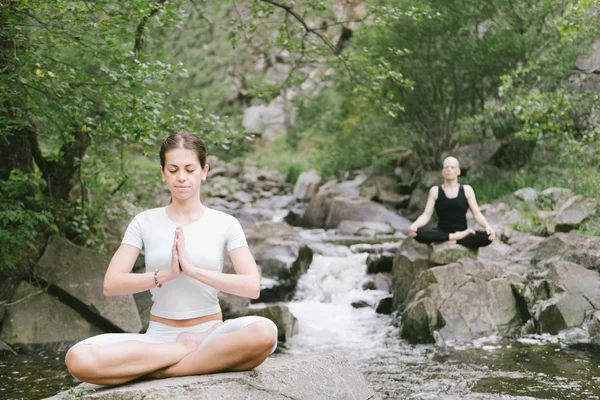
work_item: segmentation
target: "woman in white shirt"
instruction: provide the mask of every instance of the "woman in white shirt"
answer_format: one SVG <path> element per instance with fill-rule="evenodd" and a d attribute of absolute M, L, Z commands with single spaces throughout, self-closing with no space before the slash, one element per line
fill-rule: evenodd
<path fill-rule="evenodd" d="M 255 261 L 249 250 L 243 231 L 238 221 L 232 216 L 205 206 L 200 197 L 201 182 L 206 179 L 209 167 L 206 163 L 207 152 L 204 143 L 194 135 L 183 131 L 167 137 L 160 149 L 160 172 L 171 193 L 171 202 L 168 206 L 144 211 L 133 219 L 127 229 L 121 245 L 112 258 L 104 278 L 104 292 L 105 296 L 124 295 L 151 289 L 154 304 L 150 313 L 150 323 L 146 334 L 105 334 L 92 337 L 78 343 L 69 350 L 66 356 L 66 364 L 72 375 L 78 379 L 89 383 L 114 385 L 124 383 L 142 376 L 153 378 L 204 374 L 222 371 L 240 371 L 252 369 L 261 364 L 277 347 L 277 328 L 273 322 L 263 317 L 247 316 L 223 322 L 217 296 L 219 291 L 250 298 L 258 298 L 260 291 L 260 278 Z M 145 251 L 146 273 L 131 273 L 142 247 Z M 236 274 L 222 273 L 224 247 L 229 252 Z"/>

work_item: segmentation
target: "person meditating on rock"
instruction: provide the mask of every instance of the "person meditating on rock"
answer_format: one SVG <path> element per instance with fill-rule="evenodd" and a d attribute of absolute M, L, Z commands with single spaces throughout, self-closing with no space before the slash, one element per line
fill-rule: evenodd
<path fill-rule="evenodd" d="M 128 333 L 108 333 L 86 339 L 74 345 L 66 354 L 66 364 L 71 374 L 78 379 L 89 383 L 115 385 L 131 381 L 140 377 L 155 378 L 206 374 L 224 371 L 247 371 L 260 365 L 277 347 L 277 326 L 269 319 L 257 316 L 245 316 L 223 322 L 217 294 L 221 291 L 246 298 L 258 298 L 260 291 L 260 276 L 240 223 L 234 217 L 206 206 L 202 203 L 200 189 L 209 169 L 205 144 L 196 135 L 186 132 L 171 134 L 163 143 L 160 150 L 160 173 L 171 194 L 171 201 L 168 206 L 147 210 L 137 215 L 128 226 L 121 245 L 111 260 L 104 279 L 104 292 L 106 296 L 125 295 L 150 290 L 153 302 L 146 334 Z M 145 252 L 146 273 L 132 273 L 133 266 L 143 248 Z M 225 248 L 230 257 L 236 273 L 222 273 Z"/>
<path fill-rule="evenodd" d="M 453 157 L 447 157 L 443 163 L 442 174 L 445 182 L 439 186 L 434 186 L 430 188 L 425 210 L 409 228 L 409 235 L 419 242 L 432 245 L 436 243 L 451 244 L 457 243 L 470 248 L 477 248 L 489 245 L 495 237 L 495 233 L 479 209 L 473 189 L 468 185 L 462 185 L 458 183 L 458 177 L 461 172 L 458 160 Z M 483 227 L 485 231 L 478 231 L 468 228 L 466 218 L 466 212 L 470 209 L 476 222 Z M 438 218 L 437 228 L 423 228 L 431 219 L 434 209 Z"/>

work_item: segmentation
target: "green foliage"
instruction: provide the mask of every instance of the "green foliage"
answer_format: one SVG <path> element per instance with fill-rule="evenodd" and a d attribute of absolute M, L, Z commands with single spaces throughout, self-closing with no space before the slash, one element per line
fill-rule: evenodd
<path fill-rule="evenodd" d="M 57 228 L 52 225 L 52 216 L 44 202 L 44 197 L 42 193 L 45 183 L 40 174 L 36 173 L 27 174 L 15 169 L 10 175 L 9 180 L 0 180 L 0 193 L 2 193 L 2 201 L 0 201 L 0 255 L 0 269 L 29 266 L 29 262 L 36 259 L 44 245 L 45 234 Z"/>
<path fill-rule="evenodd" d="M 26 2 L 12 2 L 0 8 L 0 21 L 3 28 L 0 41 L 6 45 L 0 53 L 0 140 L 3 144 L 0 155 L 8 158 L 0 170 L 0 183 L 13 192 L 14 205 L 4 208 L 11 222 L 22 219 L 29 221 L 28 228 L 49 221 L 37 217 L 39 211 L 31 211 L 23 194 L 16 193 L 15 169 L 19 168 L 26 173 L 33 173 L 33 158 L 46 185 L 40 185 L 40 192 L 49 206 L 43 208 L 44 212 L 50 212 L 57 232 L 81 244 L 102 248 L 100 238 L 95 228 L 112 196 L 126 186 L 130 174 L 124 157 L 129 146 L 137 146 L 142 154 L 157 153 L 157 144 L 172 131 L 187 130 L 197 133 L 212 146 L 227 148 L 240 133 L 228 120 L 207 109 L 204 101 L 198 97 L 172 96 L 173 82 L 187 79 L 189 73 L 182 63 L 168 61 L 159 57 L 157 49 L 149 46 L 152 40 L 151 30 L 174 29 L 184 18 L 183 1 L 161 2 L 132 1 L 76 2 L 64 0 L 48 2 L 33 0 Z M 37 238 L 25 235 L 23 227 L 23 243 L 33 243 Z M 13 157 L 14 152 L 23 157 Z M 21 254 L 17 247 L 15 255 Z"/>
<path fill-rule="evenodd" d="M 584 54 L 590 49 L 592 41 L 600 34 L 597 18 L 600 12 L 600 6 L 595 1 L 584 0 L 572 2 L 561 2 L 541 1 L 544 19 L 538 35 L 531 39 L 540 43 L 524 63 L 503 76 L 498 101 L 491 103 L 480 116 L 481 128 L 505 136 L 501 125 L 509 125 L 516 137 L 551 146 L 560 151 L 562 156 L 575 155 L 583 151 L 582 147 L 595 146 L 600 132 L 596 119 L 599 111 L 600 98 L 596 92 L 585 89 L 585 75 L 574 74 L 573 67 L 578 56 Z M 530 15 L 537 10 L 529 10 Z"/>

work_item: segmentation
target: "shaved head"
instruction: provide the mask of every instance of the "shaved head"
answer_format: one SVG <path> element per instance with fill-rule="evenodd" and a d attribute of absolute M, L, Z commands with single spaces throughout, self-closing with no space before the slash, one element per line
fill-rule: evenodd
<path fill-rule="evenodd" d="M 458 168 L 460 169 L 460 165 L 458 160 L 454 157 L 450 156 L 451 157 L 446 157 L 443 162 L 443 167 L 445 167 L 447 165 L 454 165 Z"/>

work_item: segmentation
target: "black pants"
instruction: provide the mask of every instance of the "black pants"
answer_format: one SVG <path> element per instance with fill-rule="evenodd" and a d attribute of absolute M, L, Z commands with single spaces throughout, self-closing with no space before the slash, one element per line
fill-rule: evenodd
<path fill-rule="evenodd" d="M 415 238 L 418 242 L 426 244 L 447 242 L 449 239 L 449 233 L 435 228 L 419 228 L 417 231 L 417 235 Z M 464 238 L 457 241 L 457 243 L 470 248 L 476 248 L 488 246 L 491 242 L 488 238 L 486 232 L 478 230 L 474 234 L 470 234 Z"/>

